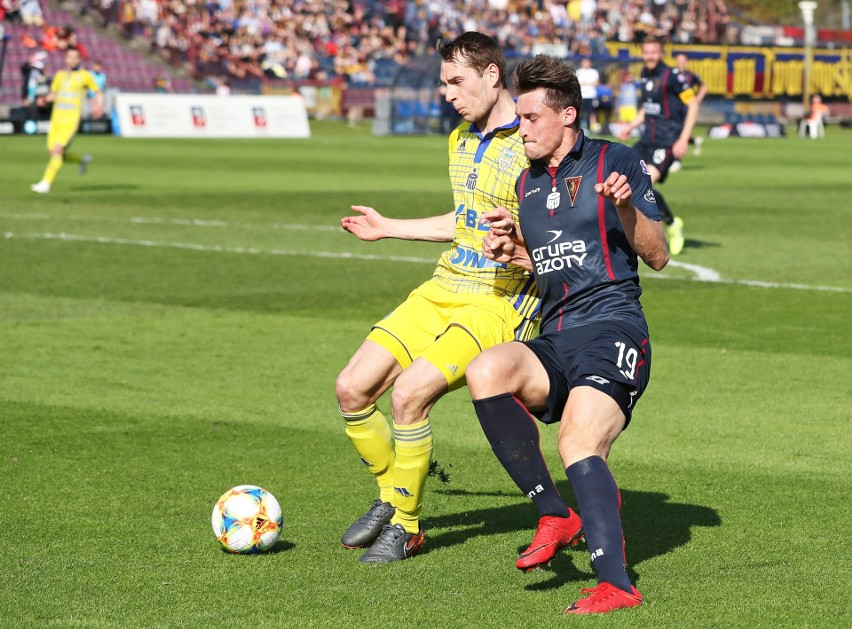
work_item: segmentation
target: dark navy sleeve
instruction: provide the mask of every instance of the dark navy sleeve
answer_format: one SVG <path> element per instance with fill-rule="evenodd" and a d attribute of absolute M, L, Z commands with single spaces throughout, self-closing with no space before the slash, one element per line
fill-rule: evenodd
<path fill-rule="evenodd" d="M 607 161 L 608 173 L 617 172 L 626 176 L 632 192 L 632 202 L 637 209 L 650 219 L 660 221 L 661 217 L 652 188 L 652 181 L 647 167 L 637 152 L 633 148 L 617 143 L 612 143 L 607 155 Z"/>
<path fill-rule="evenodd" d="M 676 74 L 673 71 L 669 76 L 669 83 L 668 88 L 672 94 L 675 94 L 684 105 L 688 105 L 693 99 L 698 91 L 694 89 L 689 76 L 684 73 Z"/>
<path fill-rule="evenodd" d="M 701 79 L 699 75 L 693 73 L 691 76 L 692 78 L 692 85 L 695 87 L 700 87 L 703 85 L 703 81 Z"/>

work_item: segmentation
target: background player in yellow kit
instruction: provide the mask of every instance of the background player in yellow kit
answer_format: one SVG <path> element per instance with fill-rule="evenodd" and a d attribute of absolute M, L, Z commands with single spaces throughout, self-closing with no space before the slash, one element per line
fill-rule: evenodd
<path fill-rule="evenodd" d="M 341 414 L 346 422 L 346 431 L 360 457 L 377 479 L 380 495 L 369 510 L 348 528 L 340 541 L 348 548 L 371 546 L 360 561 L 370 563 L 397 561 L 414 555 L 425 541 L 420 519 L 424 485 L 431 459 L 432 435 L 428 414 L 435 402 L 448 391 L 464 386 L 466 365 L 486 348 L 507 341 L 531 337 L 539 301 L 531 275 L 517 267 L 491 262 L 482 254 L 482 241 L 488 229 L 480 216 L 501 204 L 516 212 L 515 180 L 528 165 L 518 131 L 514 102 L 507 88 L 505 59 L 498 45 L 486 35 L 469 32 L 440 45 L 442 83 L 446 84 L 446 96 L 464 120 L 449 136 L 449 171 L 456 210 L 443 215 L 420 219 L 391 219 L 366 206 L 352 206 L 357 215 L 342 218 L 342 227 L 363 240 L 392 238 L 453 243 L 441 257 L 432 278 L 413 291 L 405 302 L 377 324 L 337 378 L 336 391 Z M 392 386 L 393 433 L 375 401 Z M 573 514 L 575 533 L 579 533 L 579 517 Z"/>
<path fill-rule="evenodd" d="M 80 164 L 80 173 L 84 173 L 91 158 L 87 155 L 81 156 L 66 151 L 77 131 L 81 116 L 84 99 L 90 91 L 94 93 L 91 112 L 94 117 L 101 117 L 103 106 L 103 95 L 91 74 L 81 67 L 81 55 L 77 49 L 68 48 L 65 58 L 66 69 L 58 71 L 53 79 L 48 99 L 53 105 L 47 142 L 50 159 L 41 181 L 31 186 L 31 190 L 38 193 L 48 193 L 55 178 L 65 161 Z"/>

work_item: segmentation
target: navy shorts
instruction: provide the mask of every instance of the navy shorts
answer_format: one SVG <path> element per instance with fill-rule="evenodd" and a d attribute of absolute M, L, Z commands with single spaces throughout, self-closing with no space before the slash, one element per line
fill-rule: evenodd
<path fill-rule="evenodd" d="M 605 320 L 542 335 L 525 343 L 536 355 L 548 374 L 550 385 L 545 411 L 533 414 L 546 424 L 560 422 L 571 388 L 578 386 L 590 386 L 607 394 L 617 402 L 625 415 L 625 429 L 630 421 L 635 404 L 646 388 L 650 377 L 651 357 L 651 347 L 646 327 L 629 321 Z"/>
<path fill-rule="evenodd" d="M 675 160 L 673 155 L 671 146 L 660 146 L 639 142 L 633 147 L 639 154 L 641 159 L 648 165 L 653 165 L 660 173 L 660 180 L 656 183 L 664 183 L 671 166 Z"/>

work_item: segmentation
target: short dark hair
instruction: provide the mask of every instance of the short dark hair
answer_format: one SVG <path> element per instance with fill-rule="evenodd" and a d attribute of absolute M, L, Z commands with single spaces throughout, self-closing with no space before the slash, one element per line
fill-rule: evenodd
<path fill-rule="evenodd" d="M 573 64 L 552 56 L 540 54 L 533 58 L 521 61 L 515 68 L 513 74 L 514 87 L 519 95 L 539 89 L 545 89 L 545 105 L 557 111 L 570 107 L 576 108 L 577 116 L 575 127 L 579 125 L 579 118 L 582 102 L 581 88 L 576 73 L 576 68 Z"/>
<path fill-rule="evenodd" d="M 481 76 L 490 64 L 497 65 L 500 75 L 501 84 L 505 89 L 507 86 L 507 70 L 505 57 L 503 51 L 493 39 L 481 33 L 469 31 L 451 40 L 440 41 L 437 46 L 437 50 L 443 61 L 448 62 L 461 62 L 475 69 Z"/>

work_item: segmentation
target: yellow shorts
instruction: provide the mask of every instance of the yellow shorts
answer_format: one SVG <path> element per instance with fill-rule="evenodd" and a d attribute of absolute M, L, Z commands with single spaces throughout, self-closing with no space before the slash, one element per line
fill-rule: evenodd
<path fill-rule="evenodd" d="M 514 310 L 509 302 L 495 295 L 475 295 L 454 293 L 428 280 L 412 292 L 402 304 L 374 326 L 367 338 L 391 352 L 404 370 L 417 358 L 424 358 L 443 373 L 451 390 L 464 386 L 466 366 L 480 353 L 491 346 L 514 340 L 526 340 L 534 334 L 536 326 Z"/>
<path fill-rule="evenodd" d="M 625 122 L 630 123 L 638 114 L 638 110 L 636 106 L 620 106 L 618 112 L 618 122 Z"/>
<path fill-rule="evenodd" d="M 78 124 L 67 124 L 51 122 L 47 138 L 47 144 L 48 150 L 52 150 L 56 144 L 66 147 L 70 144 L 78 128 Z"/>

